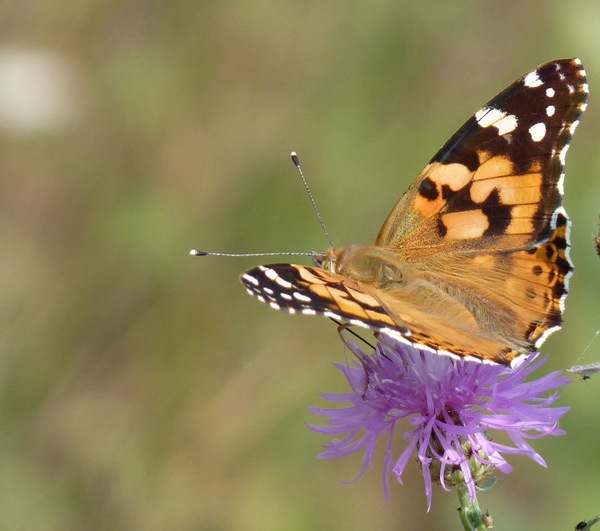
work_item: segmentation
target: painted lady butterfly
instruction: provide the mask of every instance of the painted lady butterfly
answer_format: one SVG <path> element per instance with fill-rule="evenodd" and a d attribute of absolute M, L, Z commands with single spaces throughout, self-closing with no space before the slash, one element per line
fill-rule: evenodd
<path fill-rule="evenodd" d="M 570 221 L 562 206 L 565 157 L 571 137 L 587 104 L 588 92 L 585 72 L 578 58 L 547 62 L 513 83 L 472 116 L 441 148 L 396 205 L 381 228 L 374 245 L 332 248 L 313 257 L 318 267 L 287 264 L 263 265 L 245 272 L 240 278 L 250 294 L 276 309 L 296 313 L 327 316 L 441 354 L 506 365 L 540 346 L 551 333 L 560 328 L 569 278 L 573 269 L 568 255 Z"/>

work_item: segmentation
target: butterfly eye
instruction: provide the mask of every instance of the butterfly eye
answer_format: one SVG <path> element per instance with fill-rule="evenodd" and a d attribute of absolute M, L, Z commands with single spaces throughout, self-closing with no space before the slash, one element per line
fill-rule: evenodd
<path fill-rule="evenodd" d="M 332 272 L 336 272 L 339 266 L 340 261 L 335 249 L 330 247 L 326 252 L 322 253 L 313 252 L 311 256 L 313 263 L 322 268 L 328 271 Z"/>
<path fill-rule="evenodd" d="M 404 275 L 401 269 L 393 265 L 389 264 L 385 264 L 382 270 L 382 285 L 397 284 L 402 283 Z"/>

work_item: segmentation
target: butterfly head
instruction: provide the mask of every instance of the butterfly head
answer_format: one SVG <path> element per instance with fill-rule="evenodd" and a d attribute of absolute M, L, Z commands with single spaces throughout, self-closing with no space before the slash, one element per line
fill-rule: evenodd
<path fill-rule="evenodd" d="M 326 270 L 330 272 L 335 273 L 339 272 L 339 265 L 340 261 L 338 257 L 340 256 L 342 249 L 331 247 L 323 252 L 318 252 L 313 253 L 311 257 L 315 265 Z"/>

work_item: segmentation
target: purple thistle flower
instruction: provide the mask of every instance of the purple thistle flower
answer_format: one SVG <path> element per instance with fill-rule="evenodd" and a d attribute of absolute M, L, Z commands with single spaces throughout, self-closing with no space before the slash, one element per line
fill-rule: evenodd
<path fill-rule="evenodd" d="M 446 491 L 453 487 L 466 487 L 474 500 L 476 483 L 496 468 L 507 474 L 513 469 L 502 454 L 523 454 L 545 467 L 545 461 L 525 440 L 564 433 L 558 426 L 559 419 L 568 411 L 568 407 L 550 407 L 558 398 L 556 388 L 569 383 L 569 379 L 557 371 L 528 382 L 524 379 L 546 362 L 538 353 L 532 354 L 515 368 L 453 359 L 423 351 L 397 342 L 378 343 L 375 354 L 367 356 L 354 344 L 352 348 L 362 362 L 350 366 L 336 364 L 350 384 L 351 392 L 342 394 L 322 394 L 323 398 L 335 403 L 350 403 L 345 408 L 309 408 L 314 413 L 328 417 L 328 426 L 309 426 L 315 431 L 335 437 L 325 448 L 320 458 L 340 457 L 364 449 L 363 465 L 354 481 L 360 478 L 372 461 L 377 441 L 382 435 L 387 437 L 384 467 L 384 483 L 387 501 L 389 494 L 389 472 L 401 483 L 402 474 L 415 450 L 422 469 L 429 509 L 432 501 L 432 482 L 438 482 Z M 395 462 L 392 448 L 395 431 L 401 419 L 408 419 L 403 437 L 407 442 L 406 448 Z M 493 430 L 505 432 L 514 445 L 495 443 L 491 438 Z"/>

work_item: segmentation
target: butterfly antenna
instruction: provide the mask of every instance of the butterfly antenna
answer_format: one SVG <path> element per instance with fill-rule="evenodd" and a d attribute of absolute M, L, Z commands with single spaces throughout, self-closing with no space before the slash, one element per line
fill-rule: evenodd
<path fill-rule="evenodd" d="M 321 227 L 330 246 L 333 247 L 333 243 L 331 238 L 326 228 L 319 210 L 311 190 L 303 173 L 298 156 L 297 156 L 296 152 L 292 151 L 291 156 L 292 160 L 296 167 L 299 173 L 304 186 L 306 190 Z"/>
<path fill-rule="evenodd" d="M 308 256 L 313 257 L 319 253 L 311 252 L 272 252 L 250 253 L 230 253 L 214 252 L 203 250 L 191 249 L 189 254 L 193 256 L 209 256 L 232 257 L 254 257 L 277 256 Z"/>

